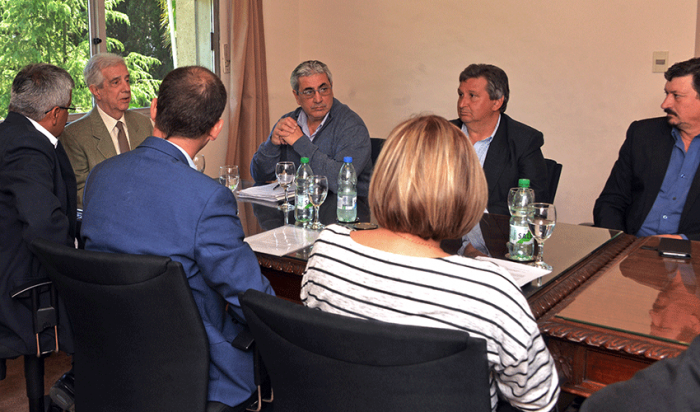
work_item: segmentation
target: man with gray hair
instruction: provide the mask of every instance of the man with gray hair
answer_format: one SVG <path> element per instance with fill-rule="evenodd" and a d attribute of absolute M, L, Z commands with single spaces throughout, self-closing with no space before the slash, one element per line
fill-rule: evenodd
<path fill-rule="evenodd" d="M 76 176 L 78 193 L 78 208 L 82 209 L 83 190 L 88 173 L 98 164 L 106 159 L 131 150 L 143 142 L 154 130 L 149 118 L 136 112 L 128 110 L 131 99 L 130 76 L 124 60 L 121 56 L 110 53 L 101 53 L 93 56 L 88 62 L 84 70 L 84 80 L 94 98 L 96 105 L 88 114 L 67 126 L 61 138 L 64 144 Z"/>
<path fill-rule="evenodd" d="M 330 190 L 337 194 L 337 177 L 347 155 L 352 158 L 352 162 L 358 177 L 357 186 L 357 196 L 367 196 L 372 168 L 371 153 L 371 143 L 368 130 L 360 117 L 346 105 L 334 98 L 332 75 L 327 66 L 320 61 L 310 60 L 299 64 L 292 73 L 290 80 L 293 94 L 299 107 L 293 111 L 284 115 L 275 125 L 267 140 L 261 144 L 250 165 L 251 174 L 257 184 L 275 180 L 275 167 L 278 161 L 293 161 L 298 168 L 301 157 L 307 157 L 314 174 L 327 176 Z"/>
<path fill-rule="evenodd" d="M 37 353 L 37 340 L 33 332 L 31 304 L 10 298 L 11 290 L 26 283 L 47 277 L 44 269 L 28 247 L 34 239 L 41 238 L 69 246 L 74 246 L 76 233 L 76 181 L 68 158 L 58 137 L 64 129 L 72 100 L 73 79 L 64 69 L 48 64 L 34 64 L 22 68 L 13 81 L 7 118 L 0 125 L 0 334 L 16 335 L 20 339 L 2 343 L 4 352 L 10 352 L 17 355 Z M 59 310 L 58 332 L 61 350 L 73 353 L 72 333 L 64 310 Z M 53 329 L 40 335 L 42 351 L 54 349 Z"/>

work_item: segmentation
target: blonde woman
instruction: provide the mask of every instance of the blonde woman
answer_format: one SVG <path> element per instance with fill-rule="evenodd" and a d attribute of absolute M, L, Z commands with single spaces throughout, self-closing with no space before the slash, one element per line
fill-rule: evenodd
<path fill-rule="evenodd" d="M 487 203 L 487 184 L 475 151 L 463 133 L 443 118 L 436 116 L 421 116 L 404 121 L 395 128 L 385 142 L 371 180 L 369 195 L 370 208 L 380 227 L 376 230 L 354 231 L 334 224 L 323 231 L 315 244 L 304 275 L 301 295 L 304 305 L 339 314 L 395 323 L 462 330 L 487 341 L 492 410 L 512 410 L 512 406 L 530 411 L 549 411 L 554 407 L 559 393 L 556 369 L 525 298 L 507 271 L 491 263 L 445 253 L 440 247 L 440 240 L 459 238 L 477 224 Z"/>

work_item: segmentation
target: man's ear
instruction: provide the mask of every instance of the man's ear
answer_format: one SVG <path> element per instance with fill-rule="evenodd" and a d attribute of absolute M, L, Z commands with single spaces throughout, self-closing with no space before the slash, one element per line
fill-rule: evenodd
<path fill-rule="evenodd" d="M 150 116 L 152 121 L 155 122 L 157 111 L 157 98 L 154 98 L 151 103 L 150 110 Z"/>
<path fill-rule="evenodd" d="M 221 118 L 217 122 L 212 128 L 209 133 L 210 139 L 212 141 L 214 141 L 217 137 L 223 128 L 224 120 L 225 119 Z"/>
<path fill-rule="evenodd" d="M 100 96 L 99 93 L 100 89 L 95 85 L 94 84 L 89 86 L 89 90 L 94 97 L 98 100 L 100 100 Z"/>
<path fill-rule="evenodd" d="M 502 97 L 496 100 L 492 100 L 493 104 L 492 107 L 492 111 L 497 112 L 495 111 L 500 111 L 500 109 L 502 106 L 504 101 L 504 97 Z"/>

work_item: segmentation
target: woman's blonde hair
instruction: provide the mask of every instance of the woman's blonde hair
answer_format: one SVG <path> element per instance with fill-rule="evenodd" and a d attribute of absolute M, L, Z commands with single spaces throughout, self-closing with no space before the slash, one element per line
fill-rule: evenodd
<path fill-rule="evenodd" d="M 487 204 L 487 183 L 476 153 L 465 134 L 444 118 L 433 115 L 424 115 L 409 119 L 396 126 L 384 143 L 372 176 L 369 191 L 369 202 L 371 210 L 379 225 L 393 231 L 413 234 L 425 239 L 439 240 L 460 238 L 479 222 Z"/>

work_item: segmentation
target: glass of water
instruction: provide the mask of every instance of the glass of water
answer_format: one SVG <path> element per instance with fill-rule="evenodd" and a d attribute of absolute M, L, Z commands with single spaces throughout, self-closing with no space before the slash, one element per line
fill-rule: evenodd
<path fill-rule="evenodd" d="M 240 180 L 238 166 L 234 165 L 225 165 L 220 167 L 219 176 L 219 183 L 229 188 L 232 192 L 235 191 L 239 184 Z"/>
<path fill-rule="evenodd" d="M 294 207 L 288 201 L 288 188 L 295 181 L 296 168 L 294 162 L 284 161 L 276 163 L 276 175 L 279 185 L 284 189 L 285 195 L 285 202 L 281 205 L 279 207 L 282 211 L 287 212 L 292 211 Z"/>
<path fill-rule="evenodd" d="M 536 260 L 530 265 L 551 271 L 552 267 L 543 261 L 543 251 L 544 243 L 551 235 L 556 224 L 556 209 L 553 204 L 543 203 L 530 203 L 527 208 L 527 220 L 529 229 L 533 236 L 537 240 L 538 246 L 538 251 Z"/>
<path fill-rule="evenodd" d="M 324 228 L 324 225 L 319 222 L 319 208 L 326 198 L 328 190 L 328 179 L 324 176 L 312 175 L 308 181 L 308 197 L 310 202 L 314 207 L 314 221 L 309 227 L 314 230 L 320 230 Z"/>

